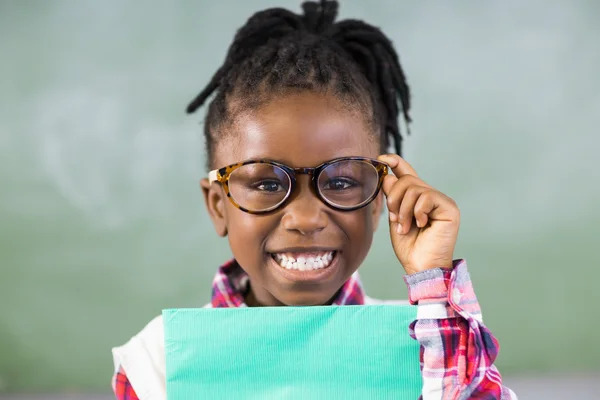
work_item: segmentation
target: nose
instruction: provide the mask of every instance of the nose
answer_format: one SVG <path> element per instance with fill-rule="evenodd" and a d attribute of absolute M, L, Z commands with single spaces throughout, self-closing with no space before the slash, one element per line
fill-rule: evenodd
<path fill-rule="evenodd" d="M 284 209 L 284 214 L 281 221 L 282 225 L 286 230 L 298 232 L 304 236 L 308 236 L 323 230 L 327 225 L 329 221 L 328 215 L 325 211 L 323 202 L 316 196 L 311 189 L 310 177 L 305 176 L 298 177 L 296 193 L 290 200 Z"/>

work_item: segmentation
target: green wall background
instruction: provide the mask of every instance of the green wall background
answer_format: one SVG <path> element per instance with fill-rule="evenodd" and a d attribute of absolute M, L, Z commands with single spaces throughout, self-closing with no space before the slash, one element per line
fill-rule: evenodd
<path fill-rule="evenodd" d="M 236 29 L 255 11 L 275 4 L 299 10 L 297 1 L 95 1 L 57 0 L 52 2 L 6 0 L 0 1 L 0 350 L 0 391 L 43 390 L 107 390 L 112 372 L 111 347 L 125 342 L 163 308 L 200 306 L 208 300 L 211 280 L 217 266 L 230 256 L 227 243 L 214 234 L 197 185 L 204 172 L 201 115 L 187 117 L 183 110 L 220 64 Z M 598 162 L 600 101 L 599 2 L 583 1 L 480 2 L 475 0 L 413 2 L 348 0 L 341 7 L 341 17 L 361 18 L 380 27 L 394 39 L 414 92 L 413 133 L 406 141 L 405 155 L 425 180 L 452 196 L 462 209 L 462 224 L 457 256 L 467 259 L 486 320 L 503 345 L 498 365 L 503 373 L 598 371 L 598 268 L 600 177 Z M 369 294 L 383 298 L 406 297 L 402 271 L 391 251 L 385 222 L 361 272 Z"/>

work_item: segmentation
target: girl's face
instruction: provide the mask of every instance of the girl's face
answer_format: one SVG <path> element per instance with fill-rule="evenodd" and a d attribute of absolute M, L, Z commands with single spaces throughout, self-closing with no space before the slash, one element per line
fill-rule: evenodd
<path fill-rule="evenodd" d="M 225 195 L 222 187 L 217 183 L 210 184 L 206 179 L 201 182 L 208 209 L 218 234 L 228 237 L 234 257 L 250 277 L 251 289 L 246 299 L 249 305 L 318 305 L 327 304 L 362 263 L 368 252 L 381 213 L 382 193 L 367 206 L 355 211 L 338 211 L 327 206 L 312 191 L 309 175 L 297 175 L 297 189 L 284 207 L 265 215 L 253 215 L 236 208 Z M 220 167 L 251 159 L 270 159 L 295 168 L 313 167 L 337 157 L 352 156 L 377 157 L 379 146 L 360 113 L 350 111 L 334 97 L 306 92 L 278 98 L 255 111 L 238 116 L 218 145 L 214 155 L 215 167 Z M 283 257 L 322 259 L 324 268 L 306 271 L 284 268 L 281 264 Z"/>

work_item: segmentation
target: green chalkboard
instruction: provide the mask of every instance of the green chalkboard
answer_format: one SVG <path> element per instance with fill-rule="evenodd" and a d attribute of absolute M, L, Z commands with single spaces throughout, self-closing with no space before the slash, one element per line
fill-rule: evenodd
<path fill-rule="evenodd" d="M 184 109 L 220 64 L 236 29 L 256 10 L 277 4 L 299 10 L 299 1 L 140 2 L 55 0 L 51 2 L 9 0 L 0 2 L 0 304 L 0 391 L 70 390 L 108 390 L 112 371 L 111 346 L 122 344 L 164 308 L 199 307 L 208 300 L 212 277 L 218 264 L 230 257 L 226 240 L 217 238 L 205 211 L 197 180 L 205 175 L 201 115 L 185 116 Z M 597 307 L 600 176 L 598 165 L 600 98 L 599 3 L 587 2 L 444 2 L 354 1 L 343 1 L 341 17 L 362 18 L 380 27 L 394 39 L 414 93 L 413 133 L 405 142 L 405 155 L 425 180 L 452 196 L 462 209 L 462 223 L 457 255 L 467 259 L 487 324 L 500 339 L 502 349 L 498 364 L 504 374 L 526 371 L 573 371 L 598 369 L 600 346 L 594 345 L 599 327 Z M 406 292 L 383 222 L 361 275 L 370 295 L 382 298 L 405 298 Z"/>

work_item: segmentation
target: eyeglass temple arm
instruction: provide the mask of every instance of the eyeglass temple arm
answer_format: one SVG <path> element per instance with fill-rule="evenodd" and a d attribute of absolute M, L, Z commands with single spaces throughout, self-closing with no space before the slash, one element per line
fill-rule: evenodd
<path fill-rule="evenodd" d="M 219 171 L 217 170 L 216 169 L 209 172 L 208 177 L 209 183 L 217 182 L 219 181 L 217 172 Z"/>

